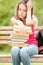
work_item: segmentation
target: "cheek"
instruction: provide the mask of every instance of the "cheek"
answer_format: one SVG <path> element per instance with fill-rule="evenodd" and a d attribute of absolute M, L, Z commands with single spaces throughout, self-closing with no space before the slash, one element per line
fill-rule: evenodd
<path fill-rule="evenodd" d="M 28 15 L 26 14 L 28 13 L 24 13 L 24 16 Z"/>
<path fill-rule="evenodd" d="M 18 10 L 18 15 L 19 17 L 20 13 Z"/>

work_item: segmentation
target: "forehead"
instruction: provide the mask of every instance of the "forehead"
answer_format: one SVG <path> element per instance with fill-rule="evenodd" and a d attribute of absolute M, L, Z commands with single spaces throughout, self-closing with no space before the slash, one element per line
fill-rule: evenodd
<path fill-rule="evenodd" d="M 21 3 L 19 4 L 19 8 L 24 9 L 26 9 L 27 8 L 25 4 Z"/>

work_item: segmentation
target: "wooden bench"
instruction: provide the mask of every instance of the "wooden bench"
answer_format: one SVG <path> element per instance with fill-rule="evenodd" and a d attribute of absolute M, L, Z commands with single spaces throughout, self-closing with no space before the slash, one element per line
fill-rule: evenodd
<path fill-rule="evenodd" d="M 16 43 L 18 43 L 18 41 L 17 42 L 15 40 L 12 39 L 12 42 L 11 42 L 11 38 L 10 37 L 11 34 L 12 34 L 13 30 L 12 26 L 0 26 L 0 44 L 10 44 L 10 43 L 14 42 L 14 43 L 16 42 Z M 0 54 L 0 64 L 1 62 L 12 62 L 12 60 L 11 60 L 11 55 L 10 54 Z M 34 55 L 34 56 L 31 56 L 31 62 L 43 62 L 43 55 Z M 19 43 L 23 43 L 27 39 L 27 36 L 26 35 L 23 36 L 22 34 L 21 37 L 22 40 L 19 40 Z M 43 26 L 38 26 L 38 28 L 37 29 L 35 29 L 35 33 L 37 33 L 40 29 L 43 29 Z M 17 38 L 16 40 L 19 38 L 20 39 L 20 35 L 17 36 L 17 35 L 14 36 Z M 27 45 L 22 44 L 23 47 Z M 21 44 L 19 44 L 19 45 L 17 44 L 18 46 L 21 46 Z M 16 45 L 15 43 L 14 45 Z M 17 38 L 17 37 L 19 37 Z"/>

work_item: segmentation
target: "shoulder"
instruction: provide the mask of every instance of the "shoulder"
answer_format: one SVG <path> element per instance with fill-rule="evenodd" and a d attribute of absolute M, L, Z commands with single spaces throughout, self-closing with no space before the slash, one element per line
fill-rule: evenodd
<path fill-rule="evenodd" d="M 15 20 L 16 18 L 14 15 L 12 18 L 11 16 L 11 20 Z"/>
<path fill-rule="evenodd" d="M 23 22 L 18 19 L 17 17 L 13 16 L 11 19 L 12 24 L 15 25 L 13 24 L 23 25 Z"/>
<path fill-rule="evenodd" d="M 13 16 L 12 18 L 11 16 L 11 22 L 13 22 L 19 19 L 16 18 L 18 17 Z"/>

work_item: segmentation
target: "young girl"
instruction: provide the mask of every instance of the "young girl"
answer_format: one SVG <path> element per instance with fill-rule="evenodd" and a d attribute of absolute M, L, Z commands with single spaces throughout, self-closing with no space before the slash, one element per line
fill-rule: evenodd
<path fill-rule="evenodd" d="M 16 16 L 15 16 L 11 18 L 12 24 L 14 24 L 15 26 L 15 24 L 20 26 L 21 24 L 22 32 L 25 33 L 26 32 L 24 28 L 25 24 L 27 26 L 31 26 L 32 34 L 30 36 L 32 40 L 32 38 L 35 39 L 33 43 L 33 39 L 31 43 L 29 40 L 28 42 L 29 38 L 26 43 L 29 44 L 28 46 L 20 49 L 20 48 L 16 46 L 12 47 L 12 49 L 11 53 L 13 65 L 20 65 L 20 59 L 22 61 L 24 65 L 30 65 L 30 55 L 37 54 L 38 54 L 38 49 L 37 42 L 34 36 L 34 22 L 32 21 L 33 19 L 32 18 L 32 14 L 29 20 L 28 19 L 28 15 L 30 15 L 32 13 L 28 14 L 30 10 L 29 11 L 29 7 L 27 10 L 27 4 L 26 4 L 22 1 L 18 3 L 17 8 Z M 29 22 L 28 24 L 26 23 Z"/>

